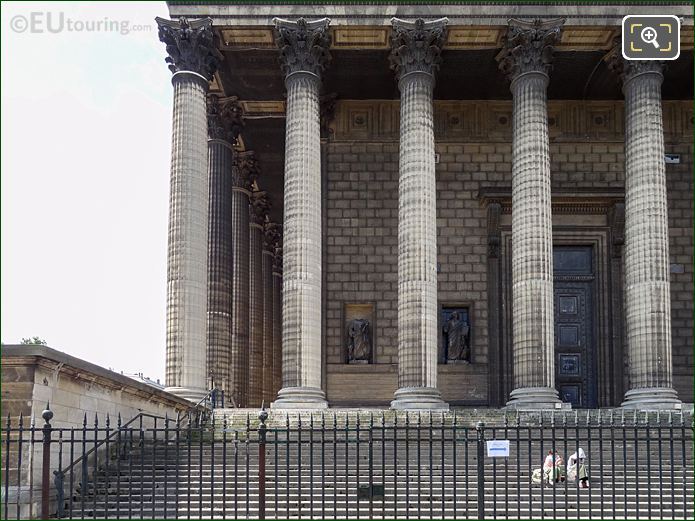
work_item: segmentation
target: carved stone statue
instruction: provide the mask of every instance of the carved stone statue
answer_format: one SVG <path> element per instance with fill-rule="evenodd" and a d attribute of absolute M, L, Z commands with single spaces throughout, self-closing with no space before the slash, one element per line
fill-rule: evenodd
<path fill-rule="evenodd" d="M 447 361 L 470 363 L 470 328 L 468 324 L 462 320 L 458 311 L 453 311 L 443 329 L 445 335 L 446 357 Z"/>
<path fill-rule="evenodd" d="M 353 363 L 358 362 L 365 363 L 369 363 L 371 356 L 371 343 L 370 324 L 368 320 L 364 319 L 354 319 L 349 322 L 347 329 L 347 355 L 348 363 Z"/>

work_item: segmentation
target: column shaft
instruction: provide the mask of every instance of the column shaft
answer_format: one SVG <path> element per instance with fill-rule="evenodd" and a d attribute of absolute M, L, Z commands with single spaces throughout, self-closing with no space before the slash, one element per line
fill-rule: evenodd
<path fill-rule="evenodd" d="M 672 370 L 671 306 L 669 272 L 669 244 L 667 198 L 664 156 L 664 144 L 661 100 L 662 66 L 658 63 L 635 62 L 625 64 L 626 72 L 624 82 L 626 129 L 625 245 L 624 250 L 624 289 L 627 343 L 629 366 L 629 389 L 625 395 L 624 407 L 644 409 L 672 409 L 680 402 L 673 387 Z"/>
<path fill-rule="evenodd" d="M 550 163 L 546 92 L 551 68 L 553 45 L 559 39 L 563 20 L 531 21 L 511 19 L 504 47 L 497 58 L 503 71 L 511 81 L 513 100 L 512 187 L 512 336 L 514 387 L 507 406 L 518 408 L 553 408 L 560 403 L 555 384 L 552 210 Z"/>
<path fill-rule="evenodd" d="M 432 97 L 432 77 L 427 74 L 416 72 L 401 80 L 400 141 L 399 169 L 398 272 L 398 303 L 399 391 L 411 388 L 430 388 L 436 392 L 438 362 L 436 244 L 436 199 Z"/>
<path fill-rule="evenodd" d="M 272 275 L 273 293 L 273 343 L 272 362 L 273 366 L 272 373 L 272 394 L 275 398 L 282 387 L 282 377 L 283 371 L 282 364 L 283 360 L 282 351 L 282 272 L 274 270 Z"/>
<path fill-rule="evenodd" d="M 284 193 L 282 320 L 282 387 L 273 406 L 280 408 L 320 408 L 328 406 L 321 388 L 322 347 L 321 330 L 321 281 L 322 277 L 321 224 L 321 178 L 319 104 L 320 75 L 328 60 L 328 18 L 309 22 L 302 19 L 295 22 L 275 19 L 287 94 Z"/>
<path fill-rule="evenodd" d="M 512 314 L 514 374 L 514 390 L 511 394 L 512 402 L 516 399 L 531 400 L 535 406 L 558 400 L 554 385 L 553 257 L 552 246 L 552 211 L 550 165 L 546 97 L 547 76 L 542 73 L 530 72 L 517 78 L 512 84 L 513 102 L 512 195 Z"/>
<path fill-rule="evenodd" d="M 249 311 L 250 315 L 249 328 L 249 343 L 250 347 L 249 366 L 249 392 L 248 405 L 252 407 L 260 407 L 263 397 L 263 390 L 262 386 L 263 378 L 263 288 L 262 270 L 263 250 L 263 226 L 255 221 L 250 224 L 249 239 Z"/>
<path fill-rule="evenodd" d="M 206 393 L 206 341 L 208 194 L 207 159 L 207 129 L 205 99 L 207 85 L 204 78 L 197 74 L 189 72 L 176 72 L 173 79 L 174 93 L 173 128 L 168 243 L 167 296 L 167 363 L 166 380 L 169 391 L 192 400 L 200 399 Z"/>
<path fill-rule="evenodd" d="M 273 255 L 269 248 L 264 247 L 262 253 L 262 273 L 263 295 L 263 316 L 262 314 L 263 343 L 262 347 L 263 353 L 262 382 L 262 399 L 265 404 L 270 404 L 274 397 L 273 364 L 273 335 L 274 331 L 273 318 L 273 280 L 272 271 Z"/>
<path fill-rule="evenodd" d="M 209 202 L 208 289 L 207 320 L 207 352 L 208 374 L 214 386 L 228 393 L 230 389 L 230 371 L 232 296 L 232 228 L 231 222 L 232 180 L 231 172 L 233 167 L 234 153 L 230 143 L 217 139 L 212 139 L 208 141 L 209 159 L 209 179 L 210 183 Z"/>
<path fill-rule="evenodd" d="M 401 97 L 400 115 L 399 191 L 398 250 L 398 321 L 399 387 L 390 406 L 395 409 L 448 409 L 437 388 L 438 348 L 437 278 L 435 148 L 433 125 L 433 97 L 434 75 L 440 61 L 439 52 L 445 39 L 446 19 L 426 23 L 422 19 L 412 22 L 392 19 L 393 28 L 391 61 L 397 75 Z"/>
<path fill-rule="evenodd" d="M 195 20 L 181 19 L 176 22 L 157 17 L 159 39 L 165 44 L 169 56 L 165 59 L 174 75 L 172 80 L 174 91 L 168 239 L 167 290 L 166 382 L 168 391 L 196 402 L 207 393 L 206 354 L 206 326 L 208 267 L 208 144 L 206 95 L 210 81 L 222 58 L 210 18 Z"/>
<path fill-rule="evenodd" d="M 287 79 L 287 120 L 285 166 L 283 260 L 282 387 L 279 399 L 291 388 L 307 389 L 298 391 L 310 398 L 314 396 L 318 404 L 325 401 L 321 387 L 321 189 L 318 79 L 313 75 L 299 71 Z"/>
<path fill-rule="evenodd" d="M 232 230 L 232 314 L 230 340 L 230 373 L 231 395 L 236 406 L 243 407 L 248 406 L 249 374 L 249 229 L 249 197 L 250 193 L 247 189 L 235 186 L 233 190 L 231 208 Z"/>

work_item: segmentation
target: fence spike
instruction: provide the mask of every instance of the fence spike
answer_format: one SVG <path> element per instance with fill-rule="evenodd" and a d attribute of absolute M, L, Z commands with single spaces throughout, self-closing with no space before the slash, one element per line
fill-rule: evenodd
<path fill-rule="evenodd" d="M 35 415 L 32 414 L 30 421 L 30 428 L 34 429 L 36 424 L 35 419 Z"/>
<path fill-rule="evenodd" d="M 94 425 L 96 429 L 98 426 L 98 415 L 95 411 L 94 421 Z"/>
<path fill-rule="evenodd" d="M 11 424 L 11 420 L 9 412 L 7 415 L 6 423 L 6 427 L 9 429 Z"/>
<path fill-rule="evenodd" d="M 83 429 L 86 429 L 87 425 L 87 414 L 85 411 L 83 418 Z"/>
<path fill-rule="evenodd" d="M 122 424 L 122 420 L 120 412 L 119 411 L 117 418 L 117 426 L 120 430 L 120 428 Z"/>
<path fill-rule="evenodd" d="M 107 430 L 110 428 L 110 417 L 108 412 L 106 415 L 105 424 L 105 426 Z"/>
<path fill-rule="evenodd" d="M 23 414 L 20 410 L 19 421 L 19 428 L 22 429 L 23 427 Z"/>

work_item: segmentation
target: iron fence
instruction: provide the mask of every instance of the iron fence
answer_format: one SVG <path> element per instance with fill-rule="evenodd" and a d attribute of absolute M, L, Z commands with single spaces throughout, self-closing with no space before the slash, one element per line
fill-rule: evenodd
<path fill-rule="evenodd" d="M 46 410 L 43 425 L 6 422 L 2 441 L 2 513 L 4 519 L 37 517 L 92 518 L 182 518 L 437 519 L 441 518 L 568 519 L 688 519 L 693 517 L 693 424 L 680 413 L 581 412 L 488 418 L 487 426 L 469 411 L 444 414 L 340 411 L 286 414 L 233 411 L 224 416 L 192 415 L 174 419 L 143 414 L 126 423 L 85 419 L 81 428 L 52 427 L 52 412 Z M 586 458 L 574 469 L 587 478 L 587 487 L 567 474 L 566 459 L 582 451 Z"/>

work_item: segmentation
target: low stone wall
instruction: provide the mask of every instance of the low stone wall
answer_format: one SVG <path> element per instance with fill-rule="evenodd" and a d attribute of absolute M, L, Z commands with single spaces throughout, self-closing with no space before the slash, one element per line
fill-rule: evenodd
<path fill-rule="evenodd" d="M 51 424 L 53 428 L 83 428 L 85 414 L 88 427 L 93 428 L 96 416 L 101 427 L 109 415 L 111 427 L 115 428 L 119 412 L 124 424 L 142 412 L 158 416 L 175 418 L 177 414 L 186 412 L 192 404 L 188 401 L 146 384 L 45 346 L 31 345 L 7 345 L 2 347 L 2 386 L 1 401 L 4 429 L 8 415 L 13 428 L 19 426 L 19 416 L 23 416 L 23 427 L 28 430 L 32 417 L 38 429 L 43 425 L 42 413 L 48 402 L 54 415 Z M 9 487 L 6 498 L 4 484 L 2 488 L 2 502 L 3 514 L 6 500 L 10 518 L 37 518 L 40 514 L 41 492 L 41 444 L 36 444 L 32 452 L 28 443 L 22 446 L 21 470 L 17 473 L 18 455 L 17 445 L 13 442 L 10 450 Z M 68 465 L 67 454 L 63 454 L 63 461 L 59 463 L 57 441 L 51 452 L 51 481 L 55 469 Z M 22 438 L 27 442 L 32 434 L 25 432 Z M 42 439 L 41 432 L 35 432 L 36 439 Z M 3 430 L 3 450 L 6 434 Z M 17 439 L 15 432 L 10 439 Z"/>

